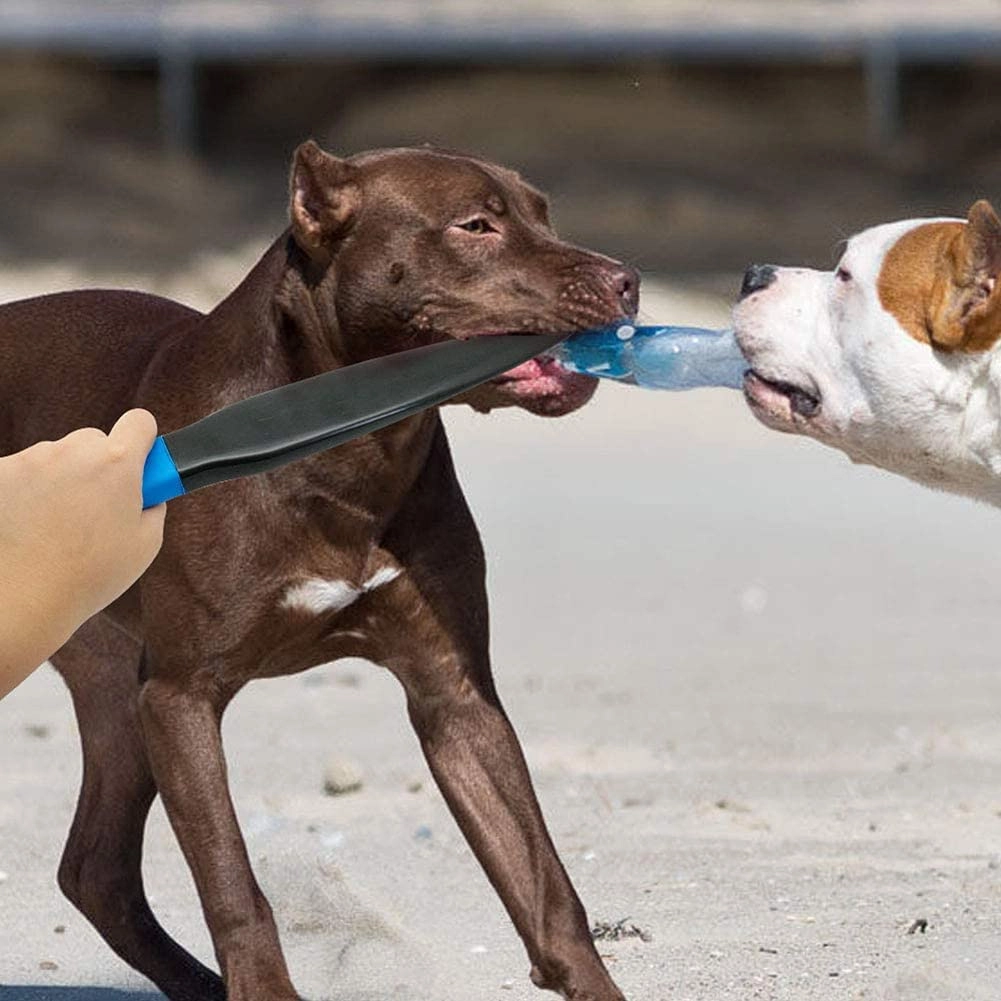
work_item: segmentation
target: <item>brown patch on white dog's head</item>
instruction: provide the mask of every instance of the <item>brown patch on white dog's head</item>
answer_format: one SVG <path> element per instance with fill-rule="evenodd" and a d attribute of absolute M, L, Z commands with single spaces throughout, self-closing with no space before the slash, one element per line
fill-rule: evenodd
<path fill-rule="evenodd" d="M 988 201 L 980 200 L 971 207 L 967 222 L 936 222 L 920 225 L 904 234 L 885 255 L 878 281 L 878 293 L 883 307 L 895 317 L 909 335 L 942 351 L 985 351 L 1001 338 L 1001 224 Z"/>

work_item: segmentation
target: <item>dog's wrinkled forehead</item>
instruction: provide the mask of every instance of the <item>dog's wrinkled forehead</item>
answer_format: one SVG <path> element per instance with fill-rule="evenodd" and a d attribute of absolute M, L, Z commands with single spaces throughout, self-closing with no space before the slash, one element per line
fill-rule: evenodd
<path fill-rule="evenodd" d="M 469 155 L 434 149 L 393 149 L 368 152 L 351 158 L 349 162 L 359 168 L 363 185 L 385 202 L 405 199 L 410 207 L 432 218 L 449 219 L 464 212 L 473 213 L 486 210 L 499 217 L 511 214 L 548 226 L 548 204 L 546 198 L 514 171 Z"/>

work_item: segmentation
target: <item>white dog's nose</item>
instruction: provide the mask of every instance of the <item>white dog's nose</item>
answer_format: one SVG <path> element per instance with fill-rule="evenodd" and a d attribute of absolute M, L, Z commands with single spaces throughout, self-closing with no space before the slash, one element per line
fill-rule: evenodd
<path fill-rule="evenodd" d="M 752 264 L 745 271 L 739 297 L 744 298 L 769 286 L 774 280 L 776 276 L 776 266 L 768 264 Z"/>

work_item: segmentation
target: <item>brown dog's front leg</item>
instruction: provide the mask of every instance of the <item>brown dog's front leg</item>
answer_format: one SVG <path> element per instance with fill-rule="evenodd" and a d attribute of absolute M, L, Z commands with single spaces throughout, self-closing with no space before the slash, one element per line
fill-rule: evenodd
<path fill-rule="evenodd" d="M 144 683 L 140 699 L 141 720 L 152 769 L 165 809 L 194 877 L 226 987 L 228 1001 L 297 1001 L 280 945 L 271 910 L 254 877 L 229 793 L 219 725 L 224 704 L 215 704 L 209 696 L 179 689 L 172 682 L 155 678 Z"/>
<path fill-rule="evenodd" d="M 497 695 L 490 671 L 488 615 L 483 550 L 452 466 L 444 431 L 439 427 L 428 463 L 410 499 L 383 542 L 407 571 L 385 589 L 380 617 L 387 646 L 380 661 L 392 670 L 406 689 L 409 715 L 434 776 L 456 820 L 511 917 L 529 953 L 533 982 L 576 1001 L 625 1001 L 597 955 L 583 907 L 557 855 L 544 822 L 518 740 Z"/>
<path fill-rule="evenodd" d="M 558 857 L 544 823 L 519 743 L 488 677 L 481 686 L 464 674 L 445 693 L 439 688 L 423 696 L 408 688 L 408 712 L 437 782 L 463 832 L 501 898 L 525 944 L 533 965 L 531 976 L 537 986 L 557 991 L 573 1001 L 624 1001 L 623 995 L 611 980 L 594 947 L 585 911 Z"/>
<path fill-rule="evenodd" d="M 171 1001 L 225 1001 L 225 989 L 220 979 L 172 940 L 154 918 L 144 891 L 141 867 L 144 827 L 156 790 L 148 763 L 136 706 L 140 647 L 102 615 L 88 621 L 52 659 L 72 692 L 81 737 L 84 760 L 83 779 L 77 810 L 59 870 L 59 885 L 119 956 L 152 980 Z"/>

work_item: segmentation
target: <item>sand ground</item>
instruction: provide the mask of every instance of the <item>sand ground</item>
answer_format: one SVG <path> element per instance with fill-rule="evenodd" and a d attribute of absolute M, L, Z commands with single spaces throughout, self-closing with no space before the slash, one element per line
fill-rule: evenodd
<path fill-rule="evenodd" d="M 607 385 L 582 413 L 553 423 L 514 413 L 485 418 L 455 408 L 447 414 L 457 460 L 489 557 L 496 675 L 523 741 L 556 842 L 594 921 L 634 923 L 649 936 L 602 943 L 602 950 L 627 996 L 638 1001 L 846 1001 L 997 1001 L 1001 988 L 1001 678 L 997 663 L 1001 520 L 995 511 L 926 491 L 756 425 L 734 392 L 659 394 Z M 392 678 L 354 661 L 251 687 L 236 700 L 224 724 L 234 792 L 254 864 L 274 906 L 296 984 L 305 997 L 330 1001 L 503 1001 L 534 997 L 520 943 L 428 778 Z M 46 668 L 0 705 L 0 1000 L 5 1001 L 146 1001 L 158 995 L 110 952 L 55 888 L 54 873 L 79 782 L 74 722 L 60 681 Z M 149 826 L 145 873 L 156 910 L 172 933 L 207 962 L 212 954 L 188 874 L 158 805 Z M 649 281 L 643 304 L 647 316 L 714 324 L 726 321 L 726 301 Z M 170 277 L 166 286 L 204 303 L 244 265 L 239 257 Z M 6 274 L 0 299 L 83 281 L 87 275 L 56 267 Z M 323 793 L 323 770 L 331 757 L 352 762 L 364 776 L 361 790 L 335 799 Z"/>

